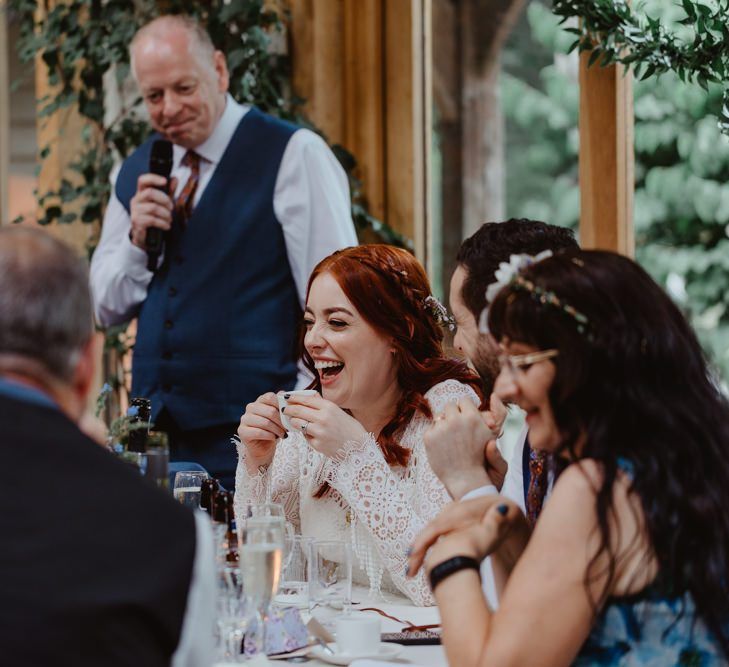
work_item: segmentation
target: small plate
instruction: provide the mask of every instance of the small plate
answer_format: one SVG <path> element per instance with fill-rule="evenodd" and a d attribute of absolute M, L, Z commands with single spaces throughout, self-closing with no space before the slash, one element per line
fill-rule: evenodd
<path fill-rule="evenodd" d="M 396 657 L 401 653 L 403 646 L 399 644 L 381 642 L 377 648 L 371 652 L 356 655 L 350 654 L 338 653 L 337 643 L 334 642 L 327 644 L 335 654 L 328 653 L 322 646 L 314 646 L 310 652 L 310 655 L 318 659 L 334 665 L 348 665 L 355 660 L 368 658 L 388 660 Z"/>

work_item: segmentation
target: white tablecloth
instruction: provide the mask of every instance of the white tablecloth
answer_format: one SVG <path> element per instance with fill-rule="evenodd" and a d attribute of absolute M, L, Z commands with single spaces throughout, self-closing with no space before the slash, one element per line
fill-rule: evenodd
<path fill-rule="evenodd" d="M 371 599 L 366 588 L 354 587 L 352 595 L 353 610 L 370 607 L 374 607 L 402 620 L 418 625 L 434 624 L 439 622 L 439 615 L 436 607 L 417 607 L 413 605 L 406 598 L 384 593 L 382 599 Z M 409 664 L 424 667 L 446 667 L 447 663 L 442 645 L 418 645 L 416 646 L 404 646 L 403 650 L 391 664 Z M 288 663 L 284 660 L 267 660 L 260 657 L 257 661 L 246 663 L 252 667 L 282 667 Z M 404 624 L 398 623 L 382 616 L 381 621 L 381 629 L 383 633 L 390 632 L 399 632 Z M 302 664 L 312 667 L 325 666 L 329 663 L 314 659 Z M 233 667 L 232 663 L 217 663 L 214 667 Z M 366 661 L 359 660 L 352 663 L 352 667 L 356 667 Z M 367 663 L 373 663 L 368 659 Z"/>

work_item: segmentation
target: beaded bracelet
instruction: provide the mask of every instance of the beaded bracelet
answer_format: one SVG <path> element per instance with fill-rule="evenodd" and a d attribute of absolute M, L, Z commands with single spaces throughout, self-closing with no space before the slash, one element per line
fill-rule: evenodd
<path fill-rule="evenodd" d="M 431 590 L 435 591 L 436 586 L 444 579 L 457 572 L 464 569 L 475 569 L 480 574 L 480 564 L 475 558 L 459 555 L 448 559 L 435 566 L 430 572 L 429 577 Z"/>

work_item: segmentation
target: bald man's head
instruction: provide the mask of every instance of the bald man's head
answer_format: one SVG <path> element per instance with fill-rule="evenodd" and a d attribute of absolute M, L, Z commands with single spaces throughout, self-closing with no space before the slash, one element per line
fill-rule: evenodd
<path fill-rule="evenodd" d="M 153 128 L 174 143 L 189 149 L 195 149 L 210 137 L 225 109 L 229 78 L 225 56 L 215 49 L 206 31 L 193 19 L 187 16 L 171 15 L 157 18 L 140 29 L 132 40 L 130 51 L 132 69 L 146 105 Z"/>
<path fill-rule="evenodd" d="M 163 15 L 142 26 L 135 34 L 129 47 L 132 72 L 136 79 L 135 64 L 135 54 L 138 53 L 143 56 L 147 50 L 158 48 L 171 40 L 184 40 L 188 52 L 203 66 L 208 66 L 212 71 L 214 67 L 214 56 L 216 49 L 207 31 L 194 18 L 184 15 Z"/>
<path fill-rule="evenodd" d="M 93 330 L 92 308 L 86 266 L 69 247 L 41 230 L 17 227 L 0 227 L 0 357 L 14 357 L 25 358 L 42 365 L 50 375 L 62 381 L 68 381 L 72 377 L 79 354 L 91 337 Z"/>

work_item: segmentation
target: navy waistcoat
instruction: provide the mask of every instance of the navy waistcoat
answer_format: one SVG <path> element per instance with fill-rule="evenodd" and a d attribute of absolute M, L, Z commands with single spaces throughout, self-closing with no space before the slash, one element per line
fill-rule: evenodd
<path fill-rule="evenodd" d="M 163 264 L 153 277 L 138 315 L 138 330 L 133 357 L 132 394 L 151 398 L 153 422 L 164 406 L 181 429 L 193 429 L 238 421 L 246 404 L 265 392 L 293 388 L 296 377 L 296 341 L 301 312 L 280 223 L 273 211 L 273 194 L 281 160 L 289 139 L 298 128 L 252 108 L 242 119 L 185 228 L 176 222 L 168 236 Z M 149 154 L 154 135 L 124 162 L 116 183 L 116 195 L 128 212 L 139 175 L 148 172 Z"/>

